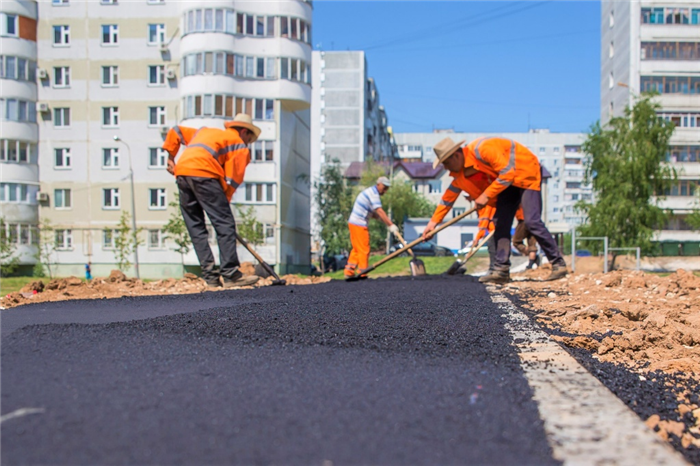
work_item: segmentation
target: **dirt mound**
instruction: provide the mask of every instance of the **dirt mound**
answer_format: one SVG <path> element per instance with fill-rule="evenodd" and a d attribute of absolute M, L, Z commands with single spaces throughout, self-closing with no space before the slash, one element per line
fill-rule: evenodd
<path fill-rule="evenodd" d="M 210 291 L 204 280 L 193 274 L 187 273 L 180 279 L 169 278 L 150 282 L 144 282 L 135 278 L 129 278 L 122 272 L 118 270 L 112 270 L 109 276 L 101 278 L 97 277 L 88 282 L 84 281 L 77 277 L 54 279 L 45 285 L 40 281 L 34 281 L 24 287 L 18 292 L 8 294 L 0 300 L 1 306 L 7 308 L 30 303 L 41 302 L 60 301 L 72 299 L 90 299 L 113 298 L 125 296 L 139 296 L 173 294 L 186 294 Z M 294 275 L 286 275 L 282 277 L 290 285 L 307 285 L 328 282 L 331 278 L 323 277 L 301 277 Z M 240 269 L 244 274 L 255 274 L 255 268 L 251 262 L 243 262 Z M 254 287 L 269 286 L 274 281 L 272 277 L 260 279 Z"/>

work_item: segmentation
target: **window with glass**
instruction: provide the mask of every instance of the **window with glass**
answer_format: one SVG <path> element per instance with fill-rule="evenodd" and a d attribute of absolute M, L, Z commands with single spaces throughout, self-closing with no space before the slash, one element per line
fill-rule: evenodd
<path fill-rule="evenodd" d="M 656 25 L 662 24 L 683 25 L 696 25 L 700 24 L 700 8 L 665 7 L 646 7 L 641 9 L 641 23 Z"/>
<path fill-rule="evenodd" d="M 65 88 L 70 86 L 70 67 L 64 66 L 66 67 L 54 67 L 54 87 L 59 88 Z"/>
<path fill-rule="evenodd" d="M 4 13 L 0 13 L 0 35 L 5 36 L 14 37 L 18 37 L 18 16 L 14 14 Z"/>
<path fill-rule="evenodd" d="M 167 161 L 168 155 L 167 151 L 159 147 L 149 148 L 149 168 L 163 168 L 167 167 Z"/>
<path fill-rule="evenodd" d="M 185 34 L 196 32 L 223 32 L 231 34 L 235 33 L 236 27 L 236 23 L 235 14 L 233 10 L 224 8 L 218 8 L 214 9 L 210 8 L 208 9 L 196 9 L 187 11 L 184 15 L 184 26 Z"/>
<path fill-rule="evenodd" d="M 114 87 L 118 86 L 119 81 L 118 74 L 118 66 L 102 66 L 102 87 Z"/>
<path fill-rule="evenodd" d="M 117 127 L 119 124 L 119 111 L 118 107 L 103 107 L 102 110 L 103 117 L 102 122 L 103 127 Z"/>
<path fill-rule="evenodd" d="M 149 126 L 164 126 L 166 122 L 166 111 L 164 106 L 160 106 L 156 107 L 149 107 Z"/>
<path fill-rule="evenodd" d="M 23 203 L 30 203 L 29 195 L 30 191 L 28 185 L 19 183 L 0 183 L 0 202 Z"/>
<path fill-rule="evenodd" d="M 274 120 L 274 100 L 242 97 L 236 97 L 231 95 L 211 94 L 195 95 L 186 96 L 183 100 L 183 107 L 185 110 L 185 118 L 190 118 L 200 116 L 227 117 L 232 117 L 239 113 L 246 113 L 255 119 L 264 120 Z"/>
<path fill-rule="evenodd" d="M 114 249 L 116 245 L 115 244 L 115 239 L 119 234 L 118 230 L 114 229 L 104 229 L 102 233 L 102 248 L 107 250 Z"/>
<path fill-rule="evenodd" d="M 0 78 L 5 79 L 28 81 L 36 81 L 36 62 L 22 57 L 4 55 L 6 56 L 0 55 Z"/>
<path fill-rule="evenodd" d="M 689 94 L 693 95 L 700 94 L 700 76 L 641 76 L 640 81 L 641 92 L 648 92 L 655 91 L 663 94 Z"/>
<path fill-rule="evenodd" d="M 72 206 L 72 196 L 71 189 L 54 189 L 54 207 L 57 209 L 70 209 Z"/>
<path fill-rule="evenodd" d="M 58 46 L 66 46 L 70 44 L 70 26 L 66 25 L 54 25 L 53 28 L 53 45 Z"/>
<path fill-rule="evenodd" d="M 153 188 L 149 190 L 150 203 L 148 207 L 152 210 L 161 210 L 167 208 L 167 201 L 166 192 L 165 188 Z"/>
<path fill-rule="evenodd" d="M 244 183 L 241 188 L 234 193 L 234 197 L 237 202 L 254 203 L 271 203 L 275 202 L 275 183 Z"/>
<path fill-rule="evenodd" d="M 6 162 L 27 163 L 31 163 L 33 156 L 35 159 L 36 153 L 36 145 L 25 141 L 17 140 L 0 139 L 0 161 Z"/>
<path fill-rule="evenodd" d="M 666 160 L 670 162 L 700 162 L 700 146 L 686 145 L 680 145 L 678 146 L 670 146 L 669 151 L 666 156 Z"/>
<path fill-rule="evenodd" d="M 118 25 L 111 24 L 109 25 L 102 25 L 102 45 L 114 45 L 118 44 Z"/>
<path fill-rule="evenodd" d="M 642 42 L 640 56 L 642 60 L 700 60 L 700 42 L 672 42 L 656 41 L 654 42 Z"/>
<path fill-rule="evenodd" d="M 60 108 L 54 108 L 53 115 L 53 121 L 54 127 L 59 128 L 63 128 L 70 127 L 70 108 L 58 107 Z"/>
<path fill-rule="evenodd" d="M 148 24 L 148 43 L 153 45 L 154 44 L 162 44 L 166 42 L 166 29 L 165 24 Z"/>
<path fill-rule="evenodd" d="M 211 74 L 235 76 L 258 79 L 277 79 L 276 62 L 278 58 L 272 57 L 260 57 L 236 55 L 225 52 L 202 52 L 200 53 L 186 55 L 183 59 L 181 66 L 184 76 L 188 76 L 200 74 Z"/>
<path fill-rule="evenodd" d="M 26 122 L 36 122 L 36 107 L 35 103 L 36 102 L 10 98 L 6 99 L 0 98 L 0 119 L 9 121 Z"/>
<path fill-rule="evenodd" d="M 162 230 L 153 229 L 148 231 L 148 249 L 165 249 L 165 244 L 166 236 Z"/>
<path fill-rule="evenodd" d="M 251 162 L 270 162 L 275 160 L 274 151 L 275 141 L 256 141 L 249 146 L 251 154 Z"/>
<path fill-rule="evenodd" d="M 67 5 L 69 4 L 69 0 L 52 0 L 52 4 L 55 5 Z"/>
<path fill-rule="evenodd" d="M 149 85 L 153 85 L 160 86 L 165 85 L 165 80 L 166 76 L 165 65 L 153 65 L 148 67 L 149 69 Z"/>
<path fill-rule="evenodd" d="M 120 205 L 120 193 L 119 188 L 103 188 L 103 209 L 119 209 Z"/>
<path fill-rule="evenodd" d="M 102 167 L 105 169 L 115 169 L 119 167 L 119 148 L 103 148 L 102 153 L 103 153 L 102 162 Z"/>
<path fill-rule="evenodd" d="M 73 245 L 72 230 L 68 229 L 56 229 L 55 232 L 55 248 L 58 250 L 68 250 L 72 249 Z"/>
<path fill-rule="evenodd" d="M 54 167 L 57 169 L 69 169 L 71 166 L 71 153 L 69 148 L 54 148 Z"/>

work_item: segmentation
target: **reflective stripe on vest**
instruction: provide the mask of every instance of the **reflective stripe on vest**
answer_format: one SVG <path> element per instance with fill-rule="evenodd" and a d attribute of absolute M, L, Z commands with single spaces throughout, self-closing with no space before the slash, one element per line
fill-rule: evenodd
<path fill-rule="evenodd" d="M 452 207 L 455 201 L 451 202 L 448 202 L 444 200 L 441 200 L 439 204 L 448 207 Z"/>
<path fill-rule="evenodd" d="M 450 184 L 448 188 L 448 190 L 457 194 L 459 194 L 462 190 L 453 184 Z"/>
<path fill-rule="evenodd" d="M 177 126 L 173 127 L 174 130 L 180 139 L 181 144 L 187 146 L 187 144 L 184 140 L 184 137 L 179 126 L 175 125 Z"/>
<path fill-rule="evenodd" d="M 226 177 L 225 180 L 228 185 L 234 187 L 232 188 L 237 189 L 240 185 L 240 184 L 236 182 L 231 178 Z"/>
<path fill-rule="evenodd" d="M 224 155 L 231 151 L 246 148 L 246 144 L 239 143 L 237 144 L 233 144 L 223 148 L 219 149 L 218 154 L 219 155 Z"/>
<path fill-rule="evenodd" d="M 196 147 L 205 149 L 211 155 L 217 159 L 218 155 L 216 151 L 210 147 L 204 144 L 200 143 L 196 143 L 189 146 L 190 148 L 194 148 Z"/>

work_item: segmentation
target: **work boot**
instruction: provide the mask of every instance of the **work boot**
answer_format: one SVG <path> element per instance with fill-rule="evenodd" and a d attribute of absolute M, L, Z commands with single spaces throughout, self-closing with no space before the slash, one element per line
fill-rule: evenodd
<path fill-rule="evenodd" d="M 552 270 L 550 274 L 544 281 L 552 281 L 560 279 L 566 276 L 568 272 L 567 268 L 565 264 L 558 264 L 552 266 Z"/>
<path fill-rule="evenodd" d="M 493 270 L 489 270 L 487 274 L 479 278 L 479 283 L 492 284 L 497 284 L 501 285 L 510 282 L 510 276 L 508 271 Z"/>
<path fill-rule="evenodd" d="M 256 283 L 259 279 L 259 277 L 254 275 L 247 275 L 237 272 L 233 278 L 223 278 L 223 287 L 226 289 L 236 288 L 246 286 L 250 286 Z"/>
<path fill-rule="evenodd" d="M 535 261 L 535 265 L 539 268 L 541 265 L 541 256 L 540 254 L 536 254 Z"/>
<path fill-rule="evenodd" d="M 213 277 L 205 279 L 205 281 L 208 289 L 209 288 L 219 288 L 223 285 L 221 285 L 220 277 Z"/>

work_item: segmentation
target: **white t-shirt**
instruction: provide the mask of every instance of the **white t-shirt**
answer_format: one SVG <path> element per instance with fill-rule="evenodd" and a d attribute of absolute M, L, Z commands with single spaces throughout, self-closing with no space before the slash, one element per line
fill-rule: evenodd
<path fill-rule="evenodd" d="M 358 195 L 354 204 L 348 223 L 364 227 L 368 227 L 368 219 L 371 212 L 373 212 L 382 207 L 380 196 L 376 185 L 364 190 Z"/>

